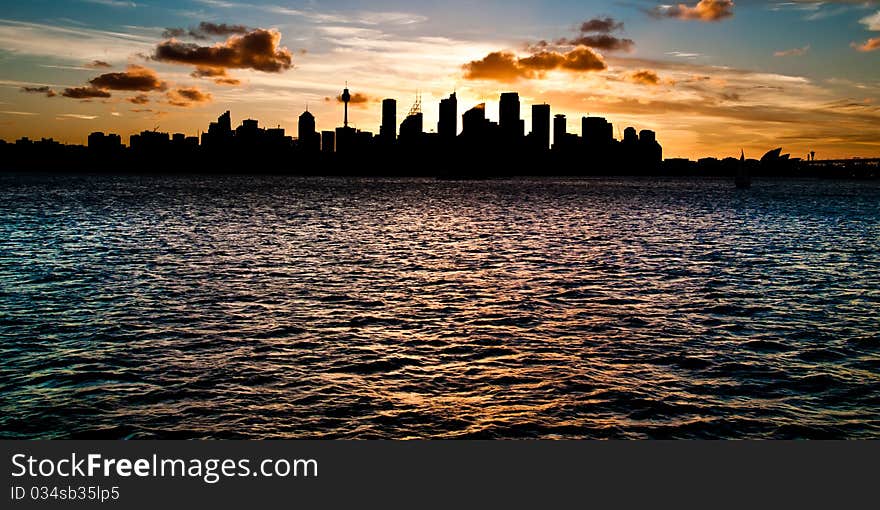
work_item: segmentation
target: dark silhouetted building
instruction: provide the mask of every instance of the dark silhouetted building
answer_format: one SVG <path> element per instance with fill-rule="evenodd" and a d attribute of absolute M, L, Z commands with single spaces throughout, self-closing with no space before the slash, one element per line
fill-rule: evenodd
<path fill-rule="evenodd" d="M 521 111 L 519 93 L 509 92 L 501 94 L 500 107 L 499 124 L 504 137 L 510 139 L 517 139 L 524 136 L 524 122 L 521 118 Z"/>
<path fill-rule="evenodd" d="M 551 110 L 550 105 L 544 104 L 532 106 L 532 130 L 531 135 L 533 146 L 539 150 L 544 151 L 550 149 L 550 136 Z"/>
<path fill-rule="evenodd" d="M 463 130 L 462 135 L 469 137 L 479 136 L 485 132 L 488 125 L 485 112 L 485 103 L 481 103 L 472 108 L 464 113 L 462 117 L 462 124 Z"/>
<path fill-rule="evenodd" d="M 321 136 L 321 151 L 326 154 L 330 154 L 334 153 L 336 149 L 335 138 L 335 131 L 322 131 Z"/>
<path fill-rule="evenodd" d="M 347 126 L 338 128 L 336 130 L 335 140 L 336 152 L 340 154 L 348 154 L 352 152 L 355 146 L 356 130 L 353 128 Z"/>
<path fill-rule="evenodd" d="M 108 153 L 118 151 L 122 149 L 121 137 L 116 134 L 108 134 L 106 135 L 102 132 L 93 132 L 88 137 L 88 148 L 94 152 Z"/>
<path fill-rule="evenodd" d="M 554 118 L 554 124 L 553 128 L 554 132 L 554 148 L 561 149 L 563 145 L 563 140 L 567 131 L 567 120 L 566 115 L 562 114 L 557 114 Z"/>
<path fill-rule="evenodd" d="M 154 131 L 144 131 L 139 134 L 130 136 L 130 147 L 134 152 L 159 153 L 163 151 L 167 151 L 170 146 L 170 134 Z"/>
<path fill-rule="evenodd" d="M 583 117 L 582 122 L 582 136 L 585 143 L 591 146 L 606 146 L 611 144 L 613 140 L 613 125 L 603 118 L 599 117 Z"/>
<path fill-rule="evenodd" d="M 458 115 L 458 105 L 456 93 L 452 93 L 448 98 L 440 100 L 439 114 L 438 131 L 439 136 L 444 140 L 449 140 L 455 138 L 458 133 L 458 127 L 457 123 Z"/>
<path fill-rule="evenodd" d="M 420 112 L 410 114 L 401 124 L 400 131 L 400 142 L 406 144 L 420 142 L 423 132 L 423 114 Z"/>
<path fill-rule="evenodd" d="M 382 103 L 382 122 L 380 130 L 380 139 L 384 142 L 394 142 L 397 137 L 397 101 L 393 99 L 385 99 Z"/>
<path fill-rule="evenodd" d="M 227 111 L 219 117 L 217 121 L 210 124 L 207 132 L 202 134 L 201 144 L 210 149 L 229 149 L 233 133 L 231 126 L 231 113 Z"/>
<path fill-rule="evenodd" d="M 300 115 L 298 122 L 298 140 L 300 149 L 309 153 L 316 153 L 320 151 L 320 137 L 316 130 L 316 121 L 314 115 L 307 110 Z M 282 136 L 283 139 L 283 131 Z"/>
<path fill-rule="evenodd" d="M 656 132 L 649 130 L 642 130 L 639 134 L 639 150 L 643 162 L 648 165 L 659 165 L 662 161 L 662 148 L 656 139 Z"/>

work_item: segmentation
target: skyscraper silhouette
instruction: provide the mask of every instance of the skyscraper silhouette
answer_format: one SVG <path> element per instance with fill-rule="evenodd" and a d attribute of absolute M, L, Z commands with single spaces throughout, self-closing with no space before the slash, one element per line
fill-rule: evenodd
<path fill-rule="evenodd" d="M 394 99 L 385 99 L 382 103 L 382 124 L 380 128 L 380 139 L 384 142 L 388 143 L 396 141 L 397 136 L 397 122 L 396 118 L 397 106 L 397 101 Z"/>
<path fill-rule="evenodd" d="M 532 131 L 531 135 L 534 145 L 538 150 L 545 151 L 550 148 L 550 128 L 551 110 L 550 105 L 546 104 L 532 105 Z"/>
<path fill-rule="evenodd" d="M 603 146 L 611 144 L 613 140 L 613 125 L 604 118 L 600 117 L 583 117 L 582 122 L 582 134 L 585 144 L 593 146 Z"/>
<path fill-rule="evenodd" d="M 499 123 L 504 137 L 510 139 L 516 139 L 524 136 L 524 122 L 520 117 L 521 111 L 519 94 L 514 92 L 501 93 Z"/>
<path fill-rule="evenodd" d="M 415 143 L 419 141 L 423 133 L 423 113 L 420 112 L 409 114 L 407 117 L 402 123 L 400 129 L 400 137 L 401 143 Z"/>
<path fill-rule="evenodd" d="M 310 153 L 314 153 L 320 151 L 320 138 L 316 130 L 316 123 L 314 115 L 307 110 L 298 118 L 298 135 L 300 148 L 305 151 Z"/>
<path fill-rule="evenodd" d="M 456 93 L 452 93 L 449 97 L 440 101 L 439 112 L 438 133 L 441 138 L 447 141 L 456 137 L 458 129 L 457 121 L 458 117 L 458 105 Z"/>
<path fill-rule="evenodd" d="M 485 113 L 485 103 L 481 103 L 472 108 L 464 113 L 462 117 L 463 121 L 463 130 L 462 134 L 466 136 L 478 136 L 484 132 L 487 125 L 487 121 Z"/>
<path fill-rule="evenodd" d="M 322 131 L 321 136 L 321 151 L 326 154 L 330 154 L 334 153 L 336 149 L 335 138 L 335 131 Z"/>
<path fill-rule="evenodd" d="M 563 114 L 557 114 L 554 118 L 554 148 L 558 150 L 562 149 L 567 131 L 567 117 Z"/>

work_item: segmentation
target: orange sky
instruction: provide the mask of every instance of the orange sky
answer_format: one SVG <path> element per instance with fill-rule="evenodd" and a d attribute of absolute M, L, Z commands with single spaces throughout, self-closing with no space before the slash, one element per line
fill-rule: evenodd
<path fill-rule="evenodd" d="M 880 19 L 877 3 L 830 2 L 837 11 L 811 1 L 776 9 L 750 2 L 690 2 L 692 10 L 676 11 L 662 6 L 640 11 L 607 5 L 604 10 L 560 4 L 558 13 L 532 10 L 533 4 L 510 3 L 509 9 L 491 13 L 506 23 L 487 24 L 484 20 L 429 11 L 424 5 L 392 4 L 386 10 L 301 10 L 278 5 L 192 0 L 193 12 L 156 8 L 148 12 L 134 2 L 58 2 L 57 12 L 30 12 L 27 7 L 11 8 L 0 25 L 0 139 L 52 137 L 65 142 L 84 143 L 89 132 L 98 130 L 129 135 L 149 128 L 195 135 L 228 108 L 236 124 L 245 118 L 257 118 L 263 126 L 280 126 L 296 137 L 296 119 L 307 106 L 316 115 L 319 130 L 341 125 L 341 106 L 334 100 L 346 83 L 367 100 L 351 109 L 354 126 L 377 133 L 383 97 L 396 97 L 401 120 L 418 93 L 422 95 L 426 132 L 436 129 L 438 100 L 457 90 L 461 112 L 485 101 L 489 118 L 496 118 L 500 92 L 519 91 L 527 127 L 532 103 L 550 103 L 555 112 L 569 115 L 569 132 L 579 133 L 581 115 L 603 115 L 615 124 L 615 134 L 628 126 L 656 131 L 668 157 L 737 156 L 742 148 L 753 158 L 778 145 L 799 157 L 814 149 L 820 158 L 880 156 L 880 53 L 866 48 Z M 788 16 L 786 26 L 800 22 L 800 31 L 776 34 L 772 27 L 783 21 L 773 16 Z M 214 20 L 204 34 L 197 30 L 202 20 Z M 266 46 L 252 51 L 248 37 Z"/>

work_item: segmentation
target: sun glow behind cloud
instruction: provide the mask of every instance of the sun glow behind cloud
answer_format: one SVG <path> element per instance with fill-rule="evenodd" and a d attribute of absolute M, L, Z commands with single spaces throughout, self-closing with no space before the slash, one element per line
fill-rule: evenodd
<path fill-rule="evenodd" d="M 262 24 L 233 16 L 238 3 L 202 1 L 216 26 L 240 27 L 235 32 L 205 33 L 206 39 L 191 41 L 202 48 L 226 44 L 226 37 L 243 37 L 245 26 L 277 31 L 279 47 L 289 52 L 290 64 L 270 69 L 236 64 L 230 73 L 199 73 L 196 60 L 154 58 L 168 27 L 122 27 L 101 29 L 60 22 L 0 20 L 0 43 L 16 64 L 1 63 L 8 81 L 0 82 L 0 100 L 16 106 L 7 111 L 34 113 L 29 115 L 0 114 L 0 137 L 49 136 L 80 143 L 91 129 L 120 132 L 125 135 L 160 125 L 163 130 L 195 134 L 223 111 L 230 108 L 236 121 L 247 117 L 259 119 L 264 126 L 280 125 L 296 136 L 296 118 L 307 106 L 316 115 L 319 129 L 332 129 L 341 123 L 341 109 L 334 99 L 347 81 L 353 91 L 368 99 L 351 112 L 354 125 L 361 129 L 378 132 L 381 98 L 397 98 L 399 122 L 418 93 L 422 98 L 427 132 L 436 128 L 438 101 L 456 90 L 461 111 L 485 101 L 489 118 L 497 118 L 497 95 L 507 90 L 520 92 L 527 127 L 532 103 L 551 103 L 554 112 L 569 115 L 569 132 L 579 132 L 581 115 L 604 115 L 621 130 L 628 125 L 656 130 L 668 156 L 732 155 L 744 147 L 751 155 L 781 144 L 796 154 L 814 150 L 831 157 L 880 154 L 879 80 L 818 79 L 787 70 L 772 72 L 727 67 L 705 55 L 702 48 L 673 45 L 646 52 L 637 33 L 612 23 L 606 32 L 588 33 L 587 44 L 607 44 L 595 36 L 615 32 L 614 41 L 630 41 L 593 50 L 607 67 L 578 73 L 559 64 L 501 82 L 482 76 L 469 76 L 465 66 L 495 52 L 505 52 L 526 63 L 539 52 L 525 47 L 544 35 L 499 37 L 495 34 L 437 29 L 428 15 L 399 11 L 320 12 L 262 5 L 259 10 L 272 15 L 274 23 Z M 112 97 L 91 97 L 86 102 L 60 97 L 63 90 L 86 86 L 96 76 L 122 72 L 131 65 L 153 68 L 168 90 L 113 92 Z M 579 35 L 574 23 L 563 24 L 545 31 L 552 44 L 574 42 Z M 697 16 L 650 21 L 657 26 L 677 23 L 716 26 L 732 18 L 726 14 L 706 23 Z M 177 25 L 184 31 L 200 27 L 197 22 L 183 21 Z M 803 58 L 775 58 L 785 65 Z M 90 67 L 97 60 L 114 69 Z M 548 50 L 563 55 L 573 47 Z M 779 47 L 762 52 L 771 57 Z M 26 88 L 43 92 L 21 93 Z"/>

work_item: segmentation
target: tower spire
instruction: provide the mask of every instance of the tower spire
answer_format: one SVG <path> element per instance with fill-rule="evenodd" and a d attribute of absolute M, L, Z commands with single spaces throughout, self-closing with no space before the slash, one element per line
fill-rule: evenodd
<path fill-rule="evenodd" d="M 346 80 L 346 86 L 341 97 L 342 101 L 344 102 L 345 108 L 344 127 L 348 127 L 349 123 L 348 116 L 348 106 L 351 99 L 351 95 Z"/>

